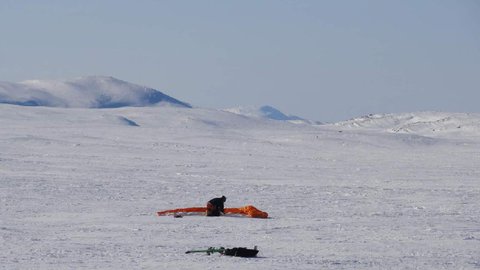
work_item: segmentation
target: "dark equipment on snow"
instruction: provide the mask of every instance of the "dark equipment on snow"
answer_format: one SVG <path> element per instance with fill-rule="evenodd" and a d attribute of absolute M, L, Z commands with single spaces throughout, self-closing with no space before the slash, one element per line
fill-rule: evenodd
<path fill-rule="evenodd" d="M 249 249 L 242 247 L 238 247 L 240 248 L 225 249 L 223 255 L 241 257 L 254 257 L 257 255 L 258 251 L 256 247 L 253 249 Z"/>
<path fill-rule="evenodd" d="M 193 253 L 207 253 L 207 255 L 209 255 L 215 253 L 219 253 L 223 255 L 239 257 L 255 257 L 259 251 L 257 250 L 257 246 L 255 246 L 254 249 L 248 249 L 244 247 L 237 247 L 229 249 L 225 249 L 224 247 L 217 248 L 209 247 L 208 249 L 204 250 L 191 250 L 186 252 L 186 254 Z"/>

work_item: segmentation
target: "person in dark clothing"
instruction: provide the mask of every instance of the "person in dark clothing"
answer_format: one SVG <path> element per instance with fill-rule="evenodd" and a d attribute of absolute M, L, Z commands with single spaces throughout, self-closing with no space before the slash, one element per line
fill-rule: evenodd
<path fill-rule="evenodd" d="M 224 214 L 224 202 L 226 201 L 226 197 L 225 196 L 221 196 L 223 197 L 211 199 L 207 204 L 207 208 L 206 215 L 209 216 L 219 216 L 222 214 Z"/>

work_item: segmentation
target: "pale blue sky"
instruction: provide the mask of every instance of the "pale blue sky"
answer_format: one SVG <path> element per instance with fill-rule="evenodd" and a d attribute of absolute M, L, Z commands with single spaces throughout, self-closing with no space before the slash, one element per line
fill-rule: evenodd
<path fill-rule="evenodd" d="M 371 113 L 405 112 L 430 110 L 464 112 L 480 112 L 480 1 L 474 0 L 445 1 L 441 0 L 315 1 L 161 1 L 82 0 L 33 1 L 0 0 L 0 81 L 16 82 L 28 79 L 67 79 L 87 75 L 107 75 L 158 89 L 174 97 L 200 107 L 225 108 L 241 105 L 271 105 L 286 113 L 321 121 L 336 121 Z"/>

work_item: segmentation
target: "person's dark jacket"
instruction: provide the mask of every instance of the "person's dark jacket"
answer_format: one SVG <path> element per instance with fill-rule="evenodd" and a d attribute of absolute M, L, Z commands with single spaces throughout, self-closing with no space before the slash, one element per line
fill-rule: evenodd
<path fill-rule="evenodd" d="M 215 216 L 219 216 L 220 214 L 221 213 L 219 212 L 224 213 L 224 202 L 226 201 L 226 197 L 224 196 L 221 197 L 212 199 L 208 202 L 207 207 L 207 215 Z"/>

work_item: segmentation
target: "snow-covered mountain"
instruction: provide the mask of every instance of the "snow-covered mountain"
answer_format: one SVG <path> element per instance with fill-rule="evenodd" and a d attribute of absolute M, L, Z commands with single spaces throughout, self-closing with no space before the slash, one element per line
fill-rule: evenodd
<path fill-rule="evenodd" d="M 310 121 L 297 116 L 291 115 L 287 115 L 275 108 L 271 106 L 266 105 L 261 107 L 247 106 L 242 106 L 233 108 L 223 109 L 226 111 L 237 114 L 242 115 L 249 117 L 260 118 L 270 119 L 274 120 L 287 121 L 298 123 L 313 123 Z M 315 124 L 319 124 L 318 122 Z"/>
<path fill-rule="evenodd" d="M 30 80 L 18 83 L 0 82 L 0 103 L 30 106 L 64 107 L 73 108 L 110 108 L 130 106 L 150 106 L 158 104 L 165 104 L 183 107 L 191 107 L 190 105 L 169 96 L 157 90 L 143 86 L 134 84 L 111 77 L 105 76 L 86 76 L 75 79 L 63 81 L 51 80 Z"/>
<path fill-rule="evenodd" d="M 152 106 L 157 104 L 178 106 L 191 108 L 190 104 L 180 101 L 157 90 L 147 87 L 131 83 L 107 76 L 85 76 L 70 80 L 61 81 L 57 80 L 29 80 L 18 83 L 4 82 L 0 82 L 0 103 L 16 105 L 29 106 L 61 107 L 70 108 L 103 108 L 136 107 Z M 286 115 L 277 109 L 270 106 L 263 106 L 261 107 L 240 107 L 223 110 L 225 111 L 253 118 L 259 118 L 293 122 L 294 123 L 311 123 L 320 124 L 320 122 L 312 122 L 296 116 L 290 115 Z"/>

